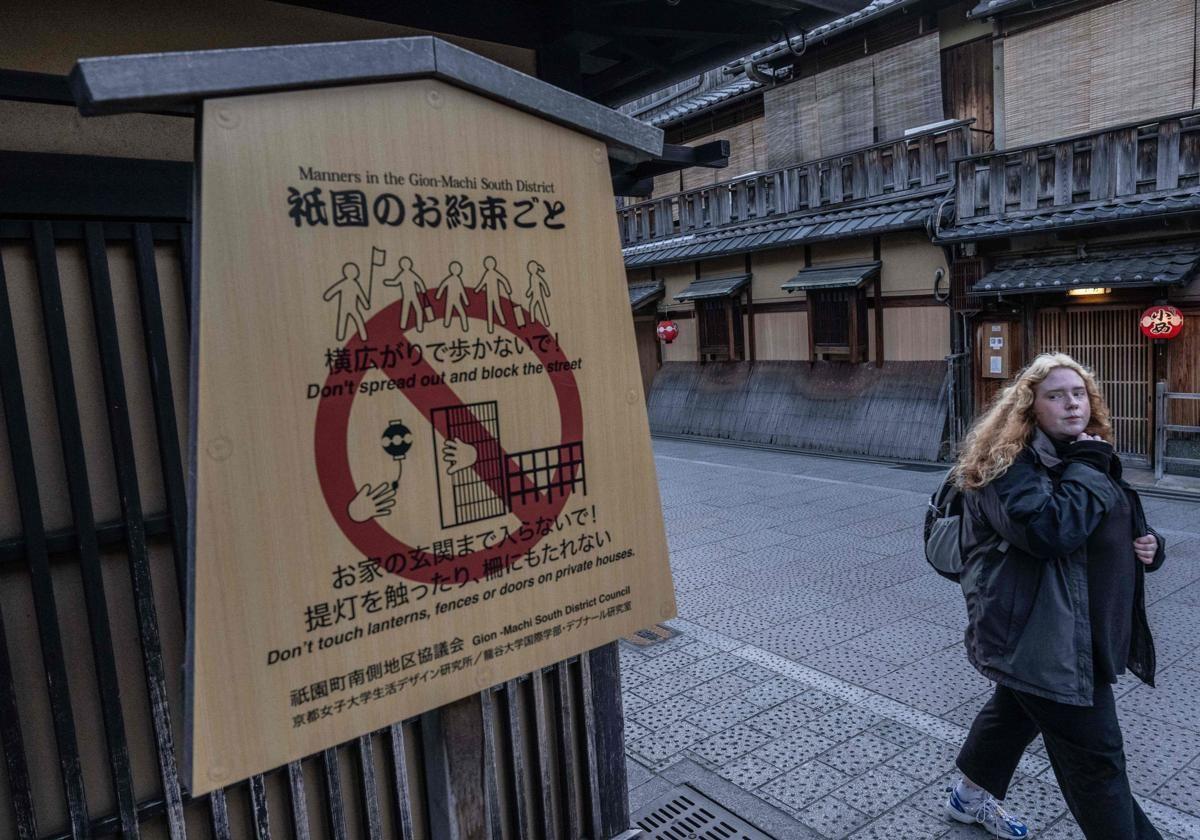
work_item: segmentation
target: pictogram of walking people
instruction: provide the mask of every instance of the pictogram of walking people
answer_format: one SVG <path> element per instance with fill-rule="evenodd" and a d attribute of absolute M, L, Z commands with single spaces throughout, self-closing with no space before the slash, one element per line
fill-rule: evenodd
<path fill-rule="evenodd" d="M 544 266 L 534 258 L 526 263 L 528 281 L 523 306 L 514 303 L 512 283 L 499 267 L 497 259 L 490 255 L 483 258 L 480 278 L 472 287 L 463 275 L 465 266 L 458 260 L 449 261 L 446 274 L 434 289 L 430 289 L 415 268 L 413 259 L 405 255 L 398 257 L 396 274 L 382 280 L 382 286 L 399 289 L 399 329 L 422 332 L 427 324 L 436 320 L 433 298 L 442 304 L 442 326 L 449 328 L 457 321 L 463 332 L 470 332 L 469 306 L 471 293 L 483 295 L 484 320 L 489 334 L 494 333 L 496 325 L 507 326 L 506 302 L 518 329 L 533 321 L 549 327 L 550 318 L 547 300 L 552 295 Z M 372 246 L 370 272 L 364 289 L 358 262 L 347 262 L 342 266 L 340 278 L 323 293 L 323 300 L 336 303 L 336 338 L 344 343 L 351 327 L 361 340 L 367 340 L 367 316 L 371 309 L 376 270 L 382 272 L 387 262 L 387 250 Z"/>
<path fill-rule="evenodd" d="M 401 256 L 398 261 L 399 270 L 397 274 L 383 281 L 383 286 L 400 288 L 401 311 L 399 320 L 401 330 L 408 329 L 411 320 L 413 328 L 418 332 L 422 331 L 427 320 L 432 320 L 432 310 L 427 307 L 424 296 L 428 292 L 424 281 L 413 269 L 413 260 L 407 256 Z"/>
<path fill-rule="evenodd" d="M 489 334 L 493 333 L 497 322 L 503 327 L 506 323 L 502 304 L 506 300 L 511 304 L 512 288 L 507 277 L 497 269 L 497 262 L 494 256 L 486 256 L 483 261 L 484 272 L 479 281 L 473 289 L 477 292 L 482 292 L 485 296 L 485 307 L 487 330 Z"/>
<path fill-rule="evenodd" d="M 354 326 L 360 339 L 364 341 L 368 338 L 364 314 L 370 310 L 370 281 L 365 291 L 360 281 L 360 268 L 355 262 L 347 262 L 342 266 L 340 278 L 323 293 L 323 300 L 328 301 L 336 300 L 336 337 L 338 342 L 345 342 L 348 326 Z"/>

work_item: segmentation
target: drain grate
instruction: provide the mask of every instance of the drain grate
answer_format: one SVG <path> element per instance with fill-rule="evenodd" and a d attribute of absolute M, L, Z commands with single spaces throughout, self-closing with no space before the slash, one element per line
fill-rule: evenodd
<path fill-rule="evenodd" d="M 657 624 L 650 628 L 639 630 L 629 636 L 624 637 L 626 641 L 639 646 L 649 646 L 672 638 L 678 634 L 676 631 L 661 624 Z"/>
<path fill-rule="evenodd" d="M 635 825 L 647 833 L 646 840 L 774 840 L 769 836 L 691 787 L 680 786 L 645 806 L 632 817 Z"/>

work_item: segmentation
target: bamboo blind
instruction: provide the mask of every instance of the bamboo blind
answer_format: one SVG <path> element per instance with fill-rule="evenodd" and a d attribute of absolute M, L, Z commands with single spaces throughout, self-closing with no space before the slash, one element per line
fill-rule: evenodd
<path fill-rule="evenodd" d="M 1039 352 L 1064 352 L 1094 371 L 1111 411 L 1117 451 L 1123 454 L 1149 458 L 1151 442 L 1151 418 L 1153 395 L 1151 344 L 1141 336 L 1138 326 L 1140 306 L 1051 309 L 1039 310 L 1037 337 Z"/>
<path fill-rule="evenodd" d="M 769 168 L 776 168 L 833 155 L 875 142 L 901 136 L 906 129 L 943 119 L 938 34 L 934 33 L 764 92 L 764 106 Z"/>
<path fill-rule="evenodd" d="M 1121 0 L 1007 38 L 1004 43 L 1005 129 L 1007 146 L 1017 146 L 1085 132 L 1133 120 L 1186 110 L 1194 106 L 1196 83 L 1195 70 L 1196 0 Z"/>
<path fill-rule="evenodd" d="M 722 169 L 713 169 L 701 167 L 692 167 L 682 171 L 682 187 L 684 191 L 698 188 L 768 168 L 764 118 L 760 116 L 754 119 L 704 137 L 696 138 L 687 143 L 694 147 L 717 139 L 727 139 L 730 143 L 730 153 L 728 166 Z"/>

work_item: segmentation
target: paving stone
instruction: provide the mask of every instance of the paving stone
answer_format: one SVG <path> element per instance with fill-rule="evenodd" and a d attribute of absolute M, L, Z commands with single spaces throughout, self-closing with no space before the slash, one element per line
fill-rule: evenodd
<path fill-rule="evenodd" d="M 921 661 L 911 664 L 871 682 L 868 688 L 926 712 L 940 714 L 947 712 L 988 689 L 991 684 L 967 663 L 965 653 L 956 646 L 934 654 Z"/>
<path fill-rule="evenodd" d="M 732 782 L 745 790 L 752 790 L 781 775 L 783 771 L 779 768 L 753 755 L 746 755 L 725 764 L 717 770 L 718 775 Z"/>
<path fill-rule="evenodd" d="M 684 695 L 678 695 L 659 702 L 650 704 L 627 715 L 628 719 L 652 731 L 657 731 L 663 729 L 676 721 L 704 710 L 704 705 Z"/>
<path fill-rule="evenodd" d="M 836 790 L 837 798 L 875 818 L 923 788 L 922 783 L 889 767 L 874 767 Z"/>
<path fill-rule="evenodd" d="M 881 816 L 849 835 L 851 840 L 894 840 L 901 837 L 929 840 L 943 837 L 952 827 L 943 820 L 939 820 L 908 806 L 901 806 Z"/>
<path fill-rule="evenodd" d="M 738 697 L 734 697 L 720 703 L 699 709 L 689 715 L 688 719 L 708 732 L 715 733 L 751 718 L 759 712 L 758 707 Z"/>
<path fill-rule="evenodd" d="M 695 678 L 697 687 L 700 683 L 709 681 L 738 668 L 745 664 L 745 660 L 731 653 L 719 652 L 712 655 L 699 659 L 683 667 L 679 673 Z"/>
<path fill-rule="evenodd" d="M 676 600 L 679 615 L 683 617 L 698 616 L 712 611 L 752 600 L 755 596 L 753 592 L 723 583 L 715 583 L 699 589 L 677 593 Z"/>
<path fill-rule="evenodd" d="M 620 679 L 621 685 L 623 690 L 629 690 L 640 685 L 650 678 L 633 668 L 633 666 L 627 667 L 622 663 Z"/>
<path fill-rule="evenodd" d="M 734 670 L 733 674 L 755 685 L 762 683 L 777 676 L 775 672 L 754 663 L 749 663 Z"/>
<path fill-rule="evenodd" d="M 635 760 L 627 758 L 626 763 L 627 784 L 629 788 L 634 788 L 650 780 L 655 775 Z"/>
<path fill-rule="evenodd" d="M 741 640 L 752 641 L 762 634 L 788 621 L 790 617 L 768 612 L 749 612 L 736 607 L 726 607 L 692 618 L 696 623 L 710 628 L 715 631 Z"/>
<path fill-rule="evenodd" d="M 885 719 L 871 727 L 868 731 L 874 734 L 902 747 L 908 747 L 926 738 L 920 731 L 893 720 Z"/>
<path fill-rule="evenodd" d="M 845 705 L 845 701 L 836 696 L 815 688 L 806 691 L 796 696 L 796 701 L 815 709 L 824 714 Z"/>
<path fill-rule="evenodd" d="M 790 770 L 805 762 L 814 758 L 834 746 L 835 742 L 815 733 L 800 729 L 766 742 L 754 751 L 754 755 L 783 770 Z"/>
<path fill-rule="evenodd" d="M 847 641 L 844 647 L 897 666 L 902 666 L 925 658 L 931 654 L 953 645 L 961 645 L 961 634 L 924 620 L 911 616 Z"/>
<path fill-rule="evenodd" d="M 776 676 L 753 687 L 742 695 L 742 699 L 752 703 L 761 708 L 765 709 L 792 698 L 810 688 L 803 683 L 780 676 Z"/>
<path fill-rule="evenodd" d="M 867 815 L 849 806 L 834 797 L 825 797 L 799 811 L 799 818 L 803 823 L 831 840 L 840 840 L 868 821 Z"/>
<path fill-rule="evenodd" d="M 1131 711 L 1123 704 L 1119 704 L 1118 711 L 1123 737 L 1131 786 L 1135 793 L 1149 794 L 1200 756 L 1200 735 L 1191 730 L 1150 718 L 1146 715 Z"/>
<path fill-rule="evenodd" d="M 900 750 L 897 745 L 871 734 L 864 732 L 847 739 L 819 756 L 822 762 L 852 776 L 858 775 L 884 762 Z"/>
<path fill-rule="evenodd" d="M 687 721 L 679 720 L 653 734 L 631 743 L 630 748 L 637 755 L 643 756 L 651 762 L 659 762 L 676 755 L 708 735 L 705 731 Z"/>
<path fill-rule="evenodd" d="M 737 676 L 733 673 L 726 673 L 702 684 L 688 692 L 688 696 L 705 705 L 713 705 L 740 693 L 752 687 L 753 683 Z"/>
<path fill-rule="evenodd" d="M 853 640 L 821 650 L 802 658 L 803 664 L 852 683 L 864 686 L 881 677 L 898 669 L 900 666 L 871 656 L 850 648 Z"/>
<path fill-rule="evenodd" d="M 1153 798 L 1158 801 L 1176 808 L 1187 813 L 1200 817 L 1200 766 L 1192 766 L 1184 769 L 1156 789 L 1152 794 Z"/>
<path fill-rule="evenodd" d="M 749 724 L 773 736 L 780 736 L 795 732 L 798 728 L 820 716 L 821 712 L 796 700 L 791 700 L 772 707 L 747 719 Z M 760 708 L 755 706 L 756 711 Z"/>
<path fill-rule="evenodd" d="M 843 741 L 865 730 L 879 722 L 882 718 L 873 712 L 853 706 L 846 705 L 805 724 L 806 728 L 835 741 Z"/>
<path fill-rule="evenodd" d="M 690 752 L 702 758 L 712 766 L 718 767 L 753 750 L 768 741 L 770 736 L 745 724 L 736 724 L 692 746 Z"/>
<path fill-rule="evenodd" d="M 886 766 L 928 783 L 955 769 L 956 758 L 960 749 L 960 745 L 953 745 L 931 738 L 924 738 L 915 744 L 889 758 Z"/>
<path fill-rule="evenodd" d="M 650 701 L 631 693 L 623 693 L 622 698 L 623 711 L 627 715 L 645 708 L 650 705 Z"/>
<path fill-rule="evenodd" d="M 629 718 L 624 719 L 624 736 L 626 740 L 630 742 L 635 741 L 652 734 L 651 730 L 644 726 Z"/>
<path fill-rule="evenodd" d="M 646 681 L 631 692 L 653 703 L 662 701 L 668 698 L 687 691 L 697 686 L 711 677 L 699 677 L 693 674 L 682 671 L 678 671 Z"/>
<path fill-rule="evenodd" d="M 680 648 L 668 652 L 665 654 L 636 665 L 633 671 L 645 678 L 652 679 L 676 672 L 694 662 L 694 657 L 688 654 L 685 649 Z"/>
<path fill-rule="evenodd" d="M 797 810 L 802 808 L 842 786 L 851 777 L 818 761 L 810 761 L 800 765 L 783 775 L 763 785 L 760 790 L 765 793 Z"/>
<path fill-rule="evenodd" d="M 1019 817 L 1029 827 L 1031 835 L 1052 824 L 1069 811 L 1059 789 L 1036 779 L 1026 777 L 1018 780 L 1011 784 L 1004 802 L 1005 809 Z"/>
<path fill-rule="evenodd" d="M 1129 693 L 1130 706 L 1150 717 L 1200 734 L 1200 673 L 1186 668 L 1166 668 L 1157 675 L 1155 689 L 1143 684 Z M 1200 627 L 1200 614 L 1192 620 Z"/>

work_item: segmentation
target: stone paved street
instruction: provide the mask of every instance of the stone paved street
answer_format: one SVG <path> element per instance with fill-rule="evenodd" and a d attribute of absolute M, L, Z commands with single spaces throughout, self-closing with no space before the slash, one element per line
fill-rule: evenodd
<path fill-rule="evenodd" d="M 945 822 L 941 809 L 956 754 L 974 714 L 990 694 L 990 684 L 967 663 L 961 641 L 966 615 L 960 590 L 928 569 L 921 554 L 920 529 L 925 503 L 941 474 L 918 469 L 658 439 L 655 450 L 678 602 L 677 637 L 645 647 L 620 642 L 631 804 L 633 811 L 685 781 L 779 838 L 984 838 L 984 831 Z M 1145 498 L 1147 515 L 1168 541 L 1168 564 L 1147 579 L 1147 601 L 1158 652 L 1158 689 L 1149 689 L 1127 674 L 1116 689 L 1134 793 L 1165 836 L 1200 839 L 1200 503 Z M 1061 797 L 1039 739 L 1025 756 L 1008 798 L 1007 806 L 1047 840 L 1082 838 Z"/>

